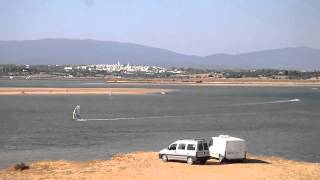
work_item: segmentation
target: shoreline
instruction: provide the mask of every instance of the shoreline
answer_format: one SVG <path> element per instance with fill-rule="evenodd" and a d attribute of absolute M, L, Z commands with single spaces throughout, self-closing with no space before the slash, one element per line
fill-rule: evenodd
<path fill-rule="evenodd" d="M 304 80 L 299 80 L 277 79 L 269 79 L 247 78 L 237 78 L 219 79 L 197 78 L 185 79 L 187 80 L 179 79 L 138 79 L 140 78 L 134 79 L 82 79 L 77 78 L 73 79 L 39 79 L 27 80 L 23 79 L 9 80 L 0 79 L 0 83 L 3 82 L 28 82 L 32 81 L 36 82 L 39 81 L 39 82 L 43 81 L 50 82 L 50 81 L 55 82 L 71 81 L 88 82 L 96 82 L 108 84 L 112 84 L 135 85 L 167 85 L 188 86 L 247 86 L 260 87 L 258 86 L 265 87 L 265 86 L 276 87 L 320 87 L 320 79 L 310 80 L 312 79 Z"/>
<path fill-rule="evenodd" d="M 146 88 L 54 88 L 32 87 L 0 87 L 0 95 L 138 95 L 153 94 L 157 93 L 161 94 L 170 92 L 173 91 L 168 89 Z"/>
<path fill-rule="evenodd" d="M 196 179 L 247 179 L 320 179 L 320 163 L 314 163 L 290 160 L 277 157 L 273 157 L 249 155 L 247 159 L 244 163 L 232 163 L 220 164 L 215 160 L 210 160 L 204 165 L 191 165 L 181 162 L 162 162 L 158 157 L 158 152 L 134 152 L 132 153 L 115 155 L 109 160 L 95 160 L 82 162 L 61 160 L 55 161 L 41 161 L 32 163 L 30 169 L 22 171 L 16 171 L 11 167 L 0 170 L 0 178 L 9 179 L 39 179 L 43 178 L 48 179 L 80 179 L 78 178 L 87 179 Z"/>
<path fill-rule="evenodd" d="M 222 83 L 223 82 L 211 83 L 213 82 L 195 83 L 191 82 L 191 83 L 178 82 L 174 83 L 170 83 L 164 82 L 166 83 L 152 82 L 107 82 L 110 84 L 114 84 L 133 85 L 147 85 L 145 84 L 154 85 L 159 85 L 178 86 L 213 86 L 220 87 L 218 86 L 225 87 L 311 87 L 320 88 L 320 83 L 273 83 L 269 82 L 259 83 L 249 83 L 245 82 L 239 83 L 226 82 Z"/>
<path fill-rule="evenodd" d="M 169 85 L 202 86 L 255 86 L 259 87 L 270 86 L 272 87 L 275 86 L 283 87 L 281 86 L 288 87 L 297 87 L 295 86 L 301 87 L 305 86 L 308 87 L 320 87 L 320 81 L 318 80 L 276 80 L 264 79 L 244 78 L 242 79 L 218 79 L 214 80 L 210 79 L 211 80 L 205 79 L 191 79 L 187 81 L 177 80 L 173 79 L 173 80 L 168 79 L 156 80 L 149 79 L 133 80 L 113 80 L 105 81 L 106 83 L 115 84 L 126 84 L 131 85 L 144 84 L 165 85 Z"/>

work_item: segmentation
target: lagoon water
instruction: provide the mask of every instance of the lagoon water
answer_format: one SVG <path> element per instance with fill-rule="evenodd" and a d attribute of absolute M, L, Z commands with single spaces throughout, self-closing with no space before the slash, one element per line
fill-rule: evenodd
<path fill-rule="evenodd" d="M 176 91 L 163 95 L 159 94 L 139 95 L 57 95 L 47 96 L 43 95 L 27 96 L 0 96 L 0 167 L 6 167 L 18 162 L 28 162 L 51 159 L 85 160 L 98 159 L 109 159 L 114 153 L 137 151 L 157 151 L 167 146 L 173 141 L 180 138 L 207 138 L 221 134 L 227 134 L 237 136 L 246 139 L 248 152 L 252 154 L 278 156 L 291 159 L 314 162 L 320 162 L 320 90 L 310 87 L 232 87 L 198 86 L 146 85 L 116 85 L 97 82 L 82 82 L 72 81 L 68 82 L 32 81 L 1 81 L 0 86 L 5 87 L 23 87 L 27 86 L 34 87 L 155 87 L 176 89 Z M 97 121 L 75 122 L 71 120 L 73 107 L 77 104 L 81 105 L 82 118 L 121 119 L 113 121 Z M 299 100 L 289 101 L 295 99 Z"/>

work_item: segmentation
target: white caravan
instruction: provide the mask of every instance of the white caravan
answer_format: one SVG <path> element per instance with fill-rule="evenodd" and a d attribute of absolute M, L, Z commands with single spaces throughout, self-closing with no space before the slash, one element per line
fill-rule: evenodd
<path fill-rule="evenodd" d="M 246 159 L 246 147 L 245 140 L 227 135 L 221 135 L 217 137 L 212 137 L 212 138 L 209 143 L 209 147 L 210 155 L 211 158 L 219 159 L 219 162 L 223 162 L 225 160 L 242 160 Z"/>

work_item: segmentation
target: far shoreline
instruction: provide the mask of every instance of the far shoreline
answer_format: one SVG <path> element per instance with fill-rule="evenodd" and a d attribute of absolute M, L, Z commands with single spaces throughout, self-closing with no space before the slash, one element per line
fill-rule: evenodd
<path fill-rule="evenodd" d="M 246 87 L 320 87 L 320 79 L 297 80 L 283 79 L 270 79 L 248 78 L 237 78 L 215 79 L 201 78 L 181 79 L 159 78 L 150 78 L 152 79 L 144 78 L 139 78 L 129 79 L 123 78 L 117 79 L 95 78 L 91 79 L 83 78 L 63 79 L 49 78 L 47 79 L 32 79 L 28 80 L 24 79 L 16 79 L 12 80 L 4 79 L 0 79 L 0 83 L 3 82 L 31 82 L 29 81 L 40 82 L 44 81 L 47 82 L 69 82 L 76 81 L 80 82 L 97 83 L 103 83 L 113 85 L 157 85 L 180 86 L 215 86 Z M 52 88 L 58 88 L 57 86 Z"/>
<path fill-rule="evenodd" d="M 263 86 L 261 87 L 268 86 L 283 86 L 287 87 L 304 86 L 311 87 L 313 86 L 320 87 L 320 79 L 308 79 L 304 80 L 290 79 L 273 79 L 265 78 L 267 79 L 255 78 L 196 78 L 182 79 L 176 78 L 172 79 L 168 78 L 157 78 L 153 79 L 141 78 L 135 79 L 110 79 L 105 81 L 106 83 L 115 84 L 152 84 L 159 85 L 179 85 L 202 86 Z"/>
<path fill-rule="evenodd" d="M 209 82 L 199 83 L 189 82 L 191 83 L 179 82 L 172 83 L 164 82 L 133 82 L 127 81 L 129 82 L 106 82 L 110 84 L 115 84 L 134 85 L 159 85 L 178 86 L 213 86 L 220 87 L 218 86 L 225 87 L 319 87 L 320 89 L 320 83 L 277 83 L 269 82 L 259 83 L 261 82 L 255 83 L 249 83 L 243 82 L 239 83 L 227 82 L 222 83 L 220 82 Z"/>

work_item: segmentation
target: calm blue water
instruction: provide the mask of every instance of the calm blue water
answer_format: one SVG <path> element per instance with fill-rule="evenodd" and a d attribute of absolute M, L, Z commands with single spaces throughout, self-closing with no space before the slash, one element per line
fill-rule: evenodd
<path fill-rule="evenodd" d="M 249 153 L 261 155 L 270 155 L 305 161 L 320 162 L 320 130 L 320 90 L 309 87 L 227 87 L 143 85 L 115 85 L 98 82 L 89 82 L 9 81 L 0 81 L 0 86 L 5 87 L 11 86 L 50 87 L 156 87 L 177 89 L 177 91 L 164 95 L 157 94 L 145 95 L 60 95 L 46 96 L 42 95 L 32 96 L 0 96 L 0 167 L 4 167 L 20 161 L 27 162 L 44 159 L 66 159 L 73 160 L 108 159 L 113 153 L 136 151 L 157 151 L 163 148 L 176 139 L 199 137 L 207 138 L 221 134 L 229 134 L 246 139 Z M 135 117 L 135 118 L 113 121 L 97 121 L 77 122 L 71 121 L 71 114 L 73 109 L 76 104 L 81 104 L 82 116 L 86 118 L 118 118 Z M 300 98 L 299 102 L 290 102 L 285 100 Z"/>

